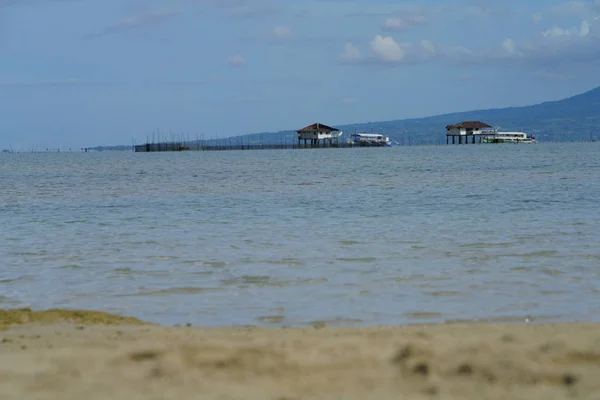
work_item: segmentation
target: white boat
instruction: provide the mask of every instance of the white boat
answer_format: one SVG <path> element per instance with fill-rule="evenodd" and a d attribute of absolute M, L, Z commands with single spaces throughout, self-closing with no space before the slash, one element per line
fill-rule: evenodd
<path fill-rule="evenodd" d="M 529 136 L 524 132 L 499 132 L 495 130 L 495 131 L 490 132 L 490 134 L 483 137 L 482 139 L 482 143 L 536 143 L 535 137 Z"/>
<path fill-rule="evenodd" d="M 347 140 L 349 144 L 359 146 L 371 146 L 376 147 L 391 146 L 392 143 L 389 137 L 380 133 L 353 133 Z"/>

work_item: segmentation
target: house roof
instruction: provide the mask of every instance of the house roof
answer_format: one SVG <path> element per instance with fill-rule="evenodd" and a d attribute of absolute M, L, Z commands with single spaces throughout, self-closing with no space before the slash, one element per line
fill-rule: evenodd
<path fill-rule="evenodd" d="M 315 123 L 313 124 L 305 127 L 297 131 L 298 133 L 305 132 L 315 132 L 313 131 L 328 132 L 338 131 L 340 130 L 320 123 Z"/>
<path fill-rule="evenodd" d="M 491 126 L 482 122 L 478 121 L 464 121 L 462 122 L 454 125 L 450 125 L 446 126 L 447 131 L 448 130 L 453 129 L 476 129 L 487 128 L 491 128 Z"/>

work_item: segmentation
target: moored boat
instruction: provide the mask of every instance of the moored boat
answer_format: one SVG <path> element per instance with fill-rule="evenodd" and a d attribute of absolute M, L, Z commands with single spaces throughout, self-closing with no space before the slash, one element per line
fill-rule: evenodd
<path fill-rule="evenodd" d="M 353 133 L 348 139 L 348 143 L 354 146 L 370 146 L 374 147 L 393 146 L 389 136 L 379 133 Z"/>
<path fill-rule="evenodd" d="M 529 136 L 524 132 L 501 132 L 495 131 L 487 135 L 482 138 L 482 143 L 536 143 L 535 137 Z"/>

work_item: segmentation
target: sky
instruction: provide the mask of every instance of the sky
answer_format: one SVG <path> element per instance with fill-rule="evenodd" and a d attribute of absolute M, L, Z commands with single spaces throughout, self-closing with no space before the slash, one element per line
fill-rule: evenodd
<path fill-rule="evenodd" d="M 302 128 L 315 122 L 336 125 L 421 117 L 468 110 L 527 105 L 572 96 L 600 86 L 600 0 L 431 0 L 427 1 L 365 0 L 0 0 L 0 149 L 23 150 L 53 148 L 65 149 L 109 145 L 142 143 L 153 133 L 210 138 Z"/>

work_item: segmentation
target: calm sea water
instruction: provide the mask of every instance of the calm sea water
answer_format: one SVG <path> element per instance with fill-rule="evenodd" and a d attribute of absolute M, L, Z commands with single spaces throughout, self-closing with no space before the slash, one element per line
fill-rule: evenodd
<path fill-rule="evenodd" d="M 165 324 L 221 325 L 225 324 L 300 325 L 321 321 L 342 325 L 397 324 L 466 320 L 523 321 L 600 321 L 600 143 L 570 144 L 429 146 L 387 148 L 157 153 L 76 153 L 0 154 L 0 307 L 83 308 L 122 313 Z"/>

